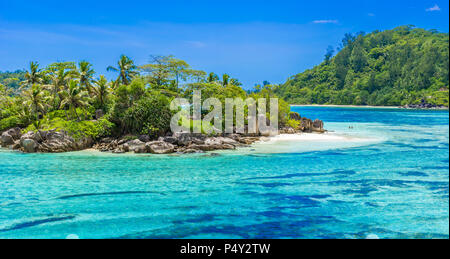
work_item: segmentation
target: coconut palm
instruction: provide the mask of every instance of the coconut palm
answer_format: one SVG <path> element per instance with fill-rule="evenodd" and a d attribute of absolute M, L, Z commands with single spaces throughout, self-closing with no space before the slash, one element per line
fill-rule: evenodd
<path fill-rule="evenodd" d="M 207 80 L 207 82 L 211 83 L 215 82 L 219 80 L 219 78 L 214 72 L 210 72 L 212 73 L 209 73 Z"/>
<path fill-rule="evenodd" d="M 39 84 L 34 84 L 30 89 L 23 92 L 24 100 L 23 105 L 28 108 L 35 117 L 35 127 L 38 129 L 40 126 L 40 115 L 45 113 L 47 106 L 47 97 Z"/>
<path fill-rule="evenodd" d="M 115 82 L 115 87 L 120 83 L 127 85 L 131 82 L 132 78 L 138 74 L 137 70 L 138 68 L 130 58 L 124 55 L 121 55 L 119 62 L 118 60 L 118 65 L 117 67 L 109 66 L 106 71 L 110 71 L 119 72 L 119 74 Z"/>
<path fill-rule="evenodd" d="M 222 79 L 222 85 L 224 86 L 228 86 L 230 77 L 228 74 L 223 74 Z"/>
<path fill-rule="evenodd" d="M 41 68 L 40 70 L 39 67 L 39 63 L 37 62 L 32 62 L 34 61 L 30 62 L 30 71 L 27 71 L 25 75 L 24 74 L 25 80 L 21 82 L 21 87 L 19 88 L 24 88 L 32 86 L 34 84 L 42 83 L 43 79 L 41 78 L 43 77 Z"/>
<path fill-rule="evenodd" d="M 63 90 L 67 90 L 69 80 L 76 76 L 76 72 L 73 67 L 63 63 L 53 64 L 53 66 L 47 70 L 47 78 L 50 83 L 43 86 L 48 90 L 49 90 L 52 96 L 54 108 L 57 109 L 61 104 L 62 97 L 60 93 Z"/>
<path fill-rule="evenodd" d="M 105 76 L 101 75 L 99 79 L 100 80 L 95 81 L 94 87 L 92 87 L 92 90 L 93 94 L 97 99 L 99 103 L 101 109 L 103 109 L 105 105 L 105 102 L 110 90 L 109 85 L 109 83 Z"/>
<path fill-rule="evenodd" d="M 60 107 L 64 109 L 67 107 L 69 108 L 69 112 L 71 113 L 72 119 L 77 118 L 80 122 L 80 118 L 76 110 L 76 108 L 81 107 L 85 107 L 89 105 L 88 100 L 88 93 L 81 88 L 78 81 L 76 80 L 70 80 L 68 84 L 68 88 L 59 92 L 62 98 L 61 101 Z"/>
<path fill-rule="evenodd" d="M 92 93 L 92 87 L 93 77 L 95 73 L 95 72 L 92 68 L 92 64 L 86 61 L 82 61 L 78 63 L 78 68 L 77 75 L 79 78 L 80 86 L 85 87 L 89 94 L 91 95 Z"/>

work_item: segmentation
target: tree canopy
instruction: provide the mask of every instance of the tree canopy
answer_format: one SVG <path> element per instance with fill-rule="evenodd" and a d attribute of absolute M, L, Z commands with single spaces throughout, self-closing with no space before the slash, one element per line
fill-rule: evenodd
<path fill-rule="evenodd" d="M 275 91 L 291 103 L 300 104 L 342 104 L 365 105 L 401 105 L 418 103 L 423 100 L 428 103 L 448 106 L 449 66 L 449 33 L 439 33 L 434 30 L 430 31 L 409 26 L 402 26 L 391 30 L 381 31 L 375 31 L 367 35 L 362 32 L 357 34 L 346 34 L 343 39 L 338 53 L 332 58 L 333 50 L 328 48 L 326 52 L 325 59 L 320 65 L 289 78 L 287 82 L 279 86 Z"/>
<path fill-rule="evenodd" d="M 117 76 L 110 82 L 102 75 L 97 77 L 92 64 L 86 61 L 74 62 L 57 62 L 41 68 L 38 62 L 30 62 L 29 70 L 0 74 L 0 131 L 14 127 L 22 127 L 26 130 L 49 129 L 62 129 L 76 136 L 89 136 L 97 139 L 103 136 L 132 134 L 137 135 L 144 134 L 154 138 L 165 135 L 169 129 L 171 118 L 174 112 L 170 108 L 170 103 L 174 98 L 183 97 L 192 99 L 193 90 L 202 90 L 202 99 L 214 97 L 224 102 L 226 98 L 266 98 L 275 97 L 274 86 L 267 84 L 257 92 L 247 92 L 242 89 L 239 80 L 224 73 L 221 78 L 215 74 L 193 69 L 187 62 L 171 56 L 151 56 L 150 63 L 137 66 L 131 58 L 121 55 L 116 67 L 108 67 L 109 71 L 117 72 Z M 281 126 L 289 119 L 289 105 L 285 102 L 279 101 L 279 116 Z"/>

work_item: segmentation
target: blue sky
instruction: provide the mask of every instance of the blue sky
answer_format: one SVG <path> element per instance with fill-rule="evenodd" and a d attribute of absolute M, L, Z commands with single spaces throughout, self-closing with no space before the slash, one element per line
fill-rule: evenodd
<path fill-rule="evenodd" d="M 448 1 L 435 0 L 411 1 L 262 1 L 237 1 L 233 0 L 223 1 L 131 1 L 84 1 L 42 1 L 0 0 L 0 71 L 26 68 L 31 60 L 39 61 L 43 66 L 55 61 L 72 61 L 87 60 L 93 63 L 97 73 L 113 76 L 105 71 L 108 65 L 115 64 L 121 53 L 131 57 L 139 64 L 147 63 L 150 54 L 165 55 L 171 54 L 185 60 L 195 68 L 218 73 L 228 73 L 240 79 L 248 88 L 265 80 L 274 83 L 282 83 L 290 76 L 320 63 L 328 45 L 337 46 L 345 33 L 390 29 L 400 25 L 412 24 L 418 27 L 448 32 L 449 14 Z"/>

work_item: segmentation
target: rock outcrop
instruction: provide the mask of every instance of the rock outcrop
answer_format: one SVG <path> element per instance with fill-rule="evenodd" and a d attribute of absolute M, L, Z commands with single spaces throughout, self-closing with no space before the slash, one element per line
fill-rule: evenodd
<path fill-rule="evenodd" d="M 7 131 L 2 134 L 2 145 L 9 143 L 9 147 L 13 149 L 17 149 L 27 153 L 41 152 L 50 153 L 66 152 L 75 151 L 86 149 L 91 147 L 94 141 L 90 138 L 86 138 L 74 139 L 65 132 L 61 131 L 50 130 L 52 131 L 35 131 L 37 132 L 30 131 L 20 136 L 19 134 L 13 135 L 18 139 L 14 141 L 14 137 L 12 144 L 8 136 L 11 136 Z M 4 137 L 7 142 L 3 141 Z"/>
<path fill-rule="evenodd" d="M 146 150 L 148 153 L 159 154 L 165 154 L 174 153 L 175 151 L 175 146 L 172 144 L 162 141 L 156 141 L 152 142 L 149 142 L 145 144 Z"/>
<path fill-rule="evenodd" d="M 86 149 L 92 147 L 93 142 L 92 138 L 88 137 L 78 138 L 80 139 L 75 139 L 67 134 L 67 132 L 61 131 L 47 131 L 49 132 L 38 131 L 35 135 L 35 140 L 39 143 L 38 150 L 40 152 L 44 152 L 55 153 L 76 151 Z"/>
<path fill-rule="evenodd" d="M 450 108 L 446 106 L 433 104 L 427 103 L 425 99 L 423 99 L 422 98 L 421 103 L 417 104 L 408 104 L 404 106 L 400 107 L 402 108 L 411 109 L 446 109 Z"/>
<path fill-rule="evenodd" d="M 324 132 L 324 128 L 323 130 L 324 125 L 323 121 L 316 119 L 312 124 L 312 131 L 316 132 L 320 132 L 320 133 Z"/>
<path fill-rule="evenodd" d="M 290 119 L 300 121 L 301 119 L 301 117 L 299 113 L 295 112 L 291 112 L 290 115 Z"/>
<path fill-rule="evenodd" d="M 2 134 L 0 138 L 1 145 L 2 147 L 6 147 L 10 145 L 14 144 L 14 140 L 12 136 L 6 132 L 2 133 Z"/>
<path fill-rule="evenodd" d="M 36 152 L 39 145 L 38 144 L 35 140 L 31 139 L 24 139 L 22 140 L 21 141 L 21 146 L 24 152 L 28 153 L 32 153 Z"/>
<path fill-rule="evenodd" d="M 217 150 L 228 150 L 250 145 L 258 141 L 263 141 L 267 138 L 261 134 L 239 134 L 235 133 L 231 134 L 227 133 L 210 136 L 197 133 L 173 133 L 175 134 L 159 137 L 156 141 L 151 139 L 149 135 L 141 135 L 137 136 L 129 135 L 123 136 L 118 139 L 111 137 L 101 139 L 94 144 L 92 138 L 83 138 L 75 139 L 66 132 L 53 130 L 47 131 L 30 131 L 22 135 L 20 128 L 14 128 L 2 133 L 0 137 L 0 143 L 2 147 L 7 147 L 29 153 L 38 152 L 46 152 L 51 153 L 76 151 L 86 149 L 92 147 L 102 152 L 123 153 L 129 152 L 140 153 L 165 154 L 176 153 L 200 153 Z M 296 134 L 306 132 L 316 132 L 321 133 L 325 132 L 322 121 L 317 119 L 313 121 L 307 118 L 301 116 L 294 112 L 290 114 L 290 120 L 298 120 L 298 126 L 294 128 L 289 126 L 280 128 L 279 133 L 284 134 Z"/>
<path fill-rule="evenodd" d="M 0 137 L 0 145 L 3 147 L 7 147 L 11 145 L 14 145 L 16 141 L 20 139 L 21 135 L 21 129 L 17 127 L 8 130 L 2 133 Z"/>

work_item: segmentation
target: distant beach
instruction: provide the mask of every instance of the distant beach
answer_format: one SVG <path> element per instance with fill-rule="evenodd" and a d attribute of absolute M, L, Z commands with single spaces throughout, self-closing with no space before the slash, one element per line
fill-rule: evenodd
<path fill-rule="evenodd" d="M 402 109 L 402 107 L 396 106 L 378 106 L 360 105 L 328 105 L 310 104 L 291 104 L 291 106 L 302 107 L 334 107 L 353 108 L 372 108 L 391 109 Z"/>
<path fill-rule="evenodd" d="M 380 106 L 360 105 L 329 105 L 311 104 L 291 104 L 291 106 L 298 107 L 332 107 L 351 108 L 367 108 L 386 109 L 408 109 L 413 110 L 415 109 L 420 110 L 446 110 L 450 109 L 448 107 L 442 108 L 407 108 L 400 106 Z"/>

